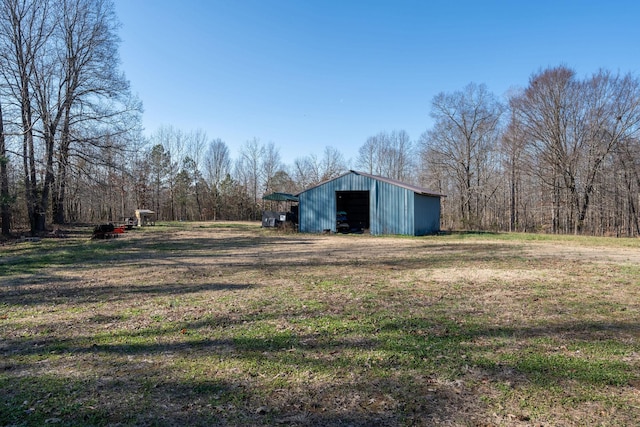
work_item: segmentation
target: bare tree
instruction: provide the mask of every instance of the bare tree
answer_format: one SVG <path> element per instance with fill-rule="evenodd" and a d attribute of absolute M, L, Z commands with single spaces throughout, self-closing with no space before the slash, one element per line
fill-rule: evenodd
<path fill-rule="evenodd" d="M 359 148 L 356 166 L 371 174 L 384 176 L 390 178 L 402 181 L 408 181 L 413 180 L 414 174 L 414 161 L 413 163 L 414 151 L 413 144 L 407 132 L 403 130 L 395 130 L 391 132 L 383 131 L 374 136 L 368 138 L 364 144 Z"/>
<path fill-rule="evenodd" d="M 176 178 L 175 189 L 175 197 L 177 206 L 178 218 L 181 220 L 197 220 L 201 219 L 202 210 L 202 206 L 198 189 L 198 185 L 201 180 L 200 173 L 195 162 L 191 157 L 187 156 L 182 163 L 181 169 Z"/>
<path fill-rule="evenodd" d="M 221 209 L 222 193 L 222 184 L 226 177 L 230 176 L 231 170 L 231 160 L 228 147 L 225 142 L 220 139 L 216 139 L 210 142 L 205 157 L 205 179 L 209 186 L 212 199 L 212 218 L 216 220 Z"/>
<path fill-rule="evenodd" d="M 600 70 L 583 84 L 586 101 L 585 115 L 586 133 L 584 153 L 580 161 L 581 165 L 577 181 L 570 186 L 570 190 L 577 209 L 577 218 L 575 226 L 575 233 L 582 232 L 599 176 L 609 156 L 624 141 L 637 136 L 639 131 L 640 117 L 640 81 L 628 74 L 623 76 L 613 74 L 607 71 Z"/>
<path fill-rule="evenodd" d="M 481 225 L 483 213 L 487 201 L 493 194 L 496 188 L 491 182 L 491 169 L 495 166 L 493 154 L 499 135 L 501 118 L 503 107 L 484 85 L 478 85 L 471 83 L 462 90 L 450 94 L 440 93 L 433 98 L 431 115 L 436 120 L 433 129 L 424 133 L 420 138 L 422 160 L 430 165 L 429 169 L 434 170 L 442 169 L 455 179 L 459 212 L 464 227 L 476 227 Z"/>
<path fill-rule="evenodd" d="M 508 193 L 509 231 L 516 231 L 518 226 L 522 225 L 520 216 L 519 203 L 523 197 L 523 193 L 522 189 L 523 185 L 522 176 L 525 169 L 525 155 L 526 137 L 513 114 L 512 113 L 511 120 L 502 136 L 500 148 L 502 155 L 503 170 L 505 171 L 508 188 Z"/>
<path fill-rule="evenodd" d="M 146 153 L 134 153 L 131 158 L 130 163 L 130 178 L 132 187 L 132 191 L 134 195 L 134 204 L 135 208 L 152 208 L 155 206 L 152 195 L 154 192 L 155 183 L 150 183 L 148 178 L 152 176 L 151 167 L 150 156 Z"/>
<path fill-rule="evenodd" d="M 343 156 L 338 150 L 328 145 L 323 152 L 323 157 L 319 158 L 314 154 L 295 159 L 293 167 L 293 179 L 297 185 L 297 189 L 300 191 L 309 187 L 337 177 L 346 171 L 347 167 Z"/>
<path fill-rule="evenodd" d="M 189 133 L 187 139 L 187 146 L 186 151 L 188 156 L 195 164 L 195 168 L 200 171 L 204 170 L 203 169 L 203 163 L 205 152 L 209 139 L 205 131 L 198 129 Z"/>
<path fill-rule="evenodd" d="M 409 181 L 413 175 L 413 145 L 407 132 L 403 130 L 395 130 L 390 133 L 387 138 L 388 142 L 384 153 L 386 160 L 385 175 L 390 178 L 402 181 Z"/>
<path fill-rule="evenodd" d="M 348 169 L 344 157 L 340 151 L 333 147 L 327 146 L 324 150 L 321 162 L 320 175 L 320 180 L 324 181 L 336 178 L 342 174 Z"/>
<path fill-rule="evenodd" d="M 382 142 L 379 134 L 368 138 L 358 151 L 358 156 L 356 162 L 356 166 L 361 169 L 370 174 L 380 174 L 380 170 L 379 166 Z"/>
<path fill-rule="evenodd" d="M 574 71 L 566 67 L 556 67 L 539 72 L 531 77 L 529 85 L 522 95 L 511 100 L 511 104 L 518 121 L 530 142 L 528 146 L 538 165 L 538 177 L 552 190 L 553 201 L 552 230 L 578 233 L 582 232 L 597 184 L 598 178 L 607 158 L 623 139 L 636 135 L 640 121 L 640 83 L 630 75 L 618 76 L 602 70 L 583 81 L 577 79 Z"/>
<path fill-rule="evenodd" d="M 197 218 L 202 219 L 204 214 L 203 209 L 203 191 L 205 187 L 203 175 L 203 155 L 208 139 L 205 131 L 199 130 L 190 133 L 188 140 L 188 154 L 183 160 L 183 168 L 188 171 L 189 176 L 193 183 L 194 193 L 197 209 Z"/>
<path fill-rule="evenodd" d="M 274 185 L 273 178 L 282 167 L 279 150 L 272 141 L 265 146 L 263 148 L 263 154 L 261 164 L 261 174 L 264 179 L 264 194 L 270 193 L 274 191 Z"/>
<path fill-rule="evenodd" d="M 0 233 L 5 236 L 10 235 L 11 219 L 11 213 L 10 209 L 11 205 L 11 199 L 9 191 L 9 181 L 7 167 L 9 160 L 7 155 L 6 142 L 4 127 L 4 117 L 1 102 L 0 104 L 0 218 L 1 226 Z"/>
<path fill-rule="evenodd" d="M 246 142 L 242 147 L 240 153 L 240 158 L 236 161 L 235 174 L 253 200 L 253 205 L 250 210 L 250 219 L 257 219 L 260 203 L 262 183 L 264 178 L 263 176 L 262 161 L 266 150 L 257 137 L 251 140 Z"/>
<path fill-rule="evenodd" d="M 293 178 L 297 185 L 297 190 L 301 191 L 316 184 L 321 182 L 319 167 L 319 162 L 317 158 L 318 157 L 313 154 L 307 156 L 296 158 L 293 164 Z"/>
<path fill-rule="evenodd" d="M 623 225 L 616 222 L 614 224 L 616 235 L 620 235 L 620 228 L 625 227 L 627 236 L 636 236 L 640 235 L 640 201 L 637 196 L 640 192 L 640 141 L 636 138 L 625 138 L 616 150 L 616 167 L 619 167 L 618 171 L 622 173 L 625 196 L 620 197 L 616 197 L 615 210 L 615 218 L 616 220 L 626 214 L 626 227 Z"/>
<path fill-rule="evenodd" d="M 226 176 L 230 173 L 231 167 L 231 159 L 228 147 L 224 141 L 218 138 L 209 142 L 205 157 L 205 175 L 208 181 L 212 186 L 217 188 Z"/>
<path fill-rule="evenodd" d="M 159 218 L 163 217 L 161 208 L 163 204 L 162 192 L 165 187 L 168 180 L 169 166 L 171 162 L 170 155 L 165 150 L 163 144 L 155 144 L 149 153 L 149 169 L 150 175 L 153 185 L 153 206 Z"/>
<path fill-rule="evenodd" d="M 108 0 L 60 0 L 56 9 L 59 16 L 53 33 L 61 42 L 61 51 L 57 56 L 59 63 L 53 63 L 48 72 L 38 79 L 38 91 L 45 131 L 45 141 L 55 138 L 60 127 L 59 146 L 57 150 L 57 173 L 53 190 L 54 223 L 65 223 L 66 178 L 70 165 L 71 147 L 77 140 L 79 123 L 90 121 L 94 131 L 100 129 L 95 123 L 113 120 L 124 123 L 123 115 L 139 110 L 139 106 L 130 103 L 128 82 L 118 70 L 118 40 L 116 32 L 118 25 L 112 2 Z M 111 135 L 104 139 L 97 131 L 89 139 L 108 140 L 107 151 L 115 147 L 116 137 Z M 111 126 L 107 132 L 117 135 L 117 126 Z M 50 79 L 46 74 L 51 74 L 54 78 Z"/>
<path fill-rule="evenodd" d="M 24 0 L 1 0 L 0 5 L 0 48 L 1 62 L 0 71 L 10 93 L 17 103 L 20 113 L 20 123 L 22 138 L 22 156 L 23 162 L 25 198 L 31 231 L 35 232 L 44 229 L 46 206 L 42 206 L 41 187 L 38 172 L 38 163 L 34 132 L 35 126 L 38 119 L 34 112 L 32 86 L 37 60 L 41 56 L 52 30 L 49 15 L 49 3 Z"/>
<path fill-rule="evenodd" d="M 189 138 L 188 134 L 181 130 L 169 125 L 161 125 L 154 133 L 151 138 L 154 146 L 162 145 L 166 159 L 166 181 L 168 193 L 167 204 L 168 202 L 166 217 L 172 220 L 178 219 L 175 196 L 175 188 L 177 177 L 181 170 L 181 163 L 185 156 Z"/>
<path fill-rule="evenodd" d="M 112 0 L 0 0 L 0 68 L 5 85 L 20 113 L 25 196 L 31 230 L 35 233 L 45 229 L 47 211 L 53 206 L 54 222 L 65 222 L 64 210 L 72 144 L 80 143 L 92 146 L 88 151 L 85 145 L 74 153 L 86 161 L 102 161 L 101 149 L 110 150 L 118 139 L 110 137 L 121 129 L 119 124 L 129 122 L 121 115 L 139 107 L 130 101 L 128 83 L 118 71 L 116 20 Z"/>

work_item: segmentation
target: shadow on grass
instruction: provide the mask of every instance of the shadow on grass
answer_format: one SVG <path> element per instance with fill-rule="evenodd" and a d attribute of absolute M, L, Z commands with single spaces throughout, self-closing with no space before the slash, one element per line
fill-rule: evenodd
<path fill-rule="evenodd" d="M 80 240 L 49 241 L 29 246 L 17 246 L 3 251 L 3 256 L 0 260 L 0 277 L 8 277 L 15 275 L 39 273 L 43 270 L 59 268 L 83 268 L 92 267 L 98 269 L 133 263 L 143 260 L 155 260 L 178 259 L 189 257 L 210 257 L 222 252 L 242 250 L 249 248 L 258 249 L 265 246 L 288 245 L 305 245 L 309 242 L 279 237 L 263 237 L 205 238 L 166 239 L 164 233 L 157 235 L 146 235 L 127 238 L 94 241 Z"/>
<path fill-rule="evenodd" d="M 239 381 L 161 379 L 167 376 L 150 368 L 141 382 L 138 377 L 127 377 L 127 372 L 85 380 L 49 376 L 23 377 L 10 384 L 0 377 L 0 390 L 7 391 L 2 403 L 17 403 L 0 413 L 0 422 L 4 425 L 126 425 L 181 426 L 262 426 L 282 425 L 305 426 L 392 426 L 469 420 L 471 414 L 455 413 L 455 402 L 461 400 L 461 396 L 437 396 L 421 386 L 416 386 L 402 403 L 384 394 L 386 390 L 404 390 L 406 385 L 394 379 L 380 379 L 375 385 L 362 383 L 329 385 L 319 390 L 317 396 L 302 396 L 282 390 L 274 390 L 275 398 L 257 393 L 250 384 Z M 417 403 L 414 395 L 428 395 Z"/>
<path fill-rule="evenodd" d="M 604 357 L 584 357 L 538 348 L 535 339 L 544 338 L 561 344 L 569 334 L 583 337 L 572 342 L 577 346 L 584 344 L 592 348 L 611 345 L 594 336 L 604 331 L 614 339 L 617 332 L 638 334 L 638 324 L 597 322 L 552 324 L 544 327 L 483 327 L 479 325 L 460 326 L 437 317 L 381 318 L 343 324 L 339 334 L 326 325 L 325 315 L 306 312 L 288 313 L 288 320 L 306 325 L 310 332 L 302 334 L 289 330 L 263 329 L 282 314 L 209 318 L 136 330 L 86 335 L 66 340 L 43 337 L 5 340 L 0 349 L 5 360 L 0 373 L 0 390 L 9 409 L 0 419 L 1 424 L 27 423 L 34 426 L 54 417 L 71 424 L 238 425 L 409 425 L 425 423 L 465 423 L 474 419 L 474 412 L 484 409 L 473 388 L 460 381 L 475 372 L 475 380 L 496 383 L 508 381 L 515 387 L 561 387 L 572 382 L 594 387 L 625 386 L 639 378 L 633 365 Z M 47 373 L 59 366 L 62 373 L 75 363 L 83 367 L 83 380 L 53 377 Z M 631 353 L 638 350 L 637 345 L 621 343 L 618 352 Z M 311 378 L 300 383 L 299 371 Z M 103 322 L 118 321 L 114 319 L 97 319 Z M 327 381 L 314 381 L 325 376 Z"/>
<path fill-rule="evenodd" d="M 53 243 L 24 249 L 5 252 L 0 260 L 0 278 L 5 285 L 20 284 L 20 276 L 30 275 L 54 277 L 52 273 L 60 269 L 68 271 L 89 269 L 104 271 L 106 275 L 117 273 L 118 267 L 166 265 L 173 263 L 177 266 L 200 266 L 199 259 L 211 259 L 224 266 L 242 269 L 272 268 L 277 269 L 300 267 L 390 265 L 406 268 L 420 268 L 429 265 L 464 261 L 475 262 L 494 261 L 520 255 L 520 249 L 512 244 L 493 243 L 455 242 L 430 243 L 411 248 L 411 253 L 393 253 L 377 259 L 369 259 L 356 240 L 347 245 L 319 249 L 316 238 L 272 236 L 179 238 L 162 239 L 163 235 L 146 235 L 141 238 L 90 242 L 84 241 L 68 241 L 60 245 Z"/>
<path fill-rule="evenodd" d="M 621 385 L 631 380 L 640 379 L 631 365 L 595 357 L 582 356 L 579 351 L 570 353 L 538 348 L 535 339 L 544 338 L 560 345 L 570 337 L 574 347 L 586 346 L 588 351 L 623 354 L 632 354 L 640 349 L 636 343 L 617 343 L 616 338 L 621 333 L 637 335 L 640 329 L 636 323 L 587 322 L 548 325 L 544 327 L 510 327 L 486 328 L 476 325 L 463 327 L 452 322 L 443 324 L 440 319 L 417 318 L 403 319 L 385 319 L 369 323 L 353 323 L 340 326 L 341 331 L 320 327 L 306 311 L 303 322 L 314 332 L 304 334 L 262 328 L 273 320 L 282 318 L 282 314 L 260 315 L 258 320 L 252 315 L 210 317 L 195 321 L 182 321 L 131 331 L 118 329 L 119 317 L 92 319 L 96 323 L 112 323 L 116 332 L 102 332 L 98 335 L 89 333 L 68 339 L 45 336 L 5 339 L 0 349 L 4 355 L 35 355 L 44 357 L 50 354 L 107 354 L 156 356 L 160 354 L 190 352 L 219 355 L 233 359 L 254 359 L 258 362 L 266 357 L 279 358 L 300 368 L 321 370 L 337 366 L 347 368 L 375 365 L 390 368 L 395 364 L 402 367 L 429 369 L 448 372 L 453 378 L 464 373 L 460 370 L 467 364 L 474 361 L 483 368 L 499 370 L 507 365 L 526 377 L 525 381 L 541 381 L 574 379 L 600 385 Z M 365 365 L 359 366 L 355 354 L 381 350 L 386 356 L 378 361 L 366 361 Z M 497 350 L 504 351 L 504 355 L 490 359 L 486 356 Z M 612 375 L 586 375 L 600 370 L 609 371 Z M 295 321 L 296 314 L 288 313 L 289 321 Z M 219 338 L 208 338 L 207 335 L 224 335 Z M 537 373 L 544 373 L 545 377 L 537 378 Z M 603 331 L 610 339 L 602 339 Z M 321 323 L 325 316 L 317 316 Z M 564 367 L 561 360 L 568 361 Z M 402 360 L 393 360 L 400 355 Z M 329 357 L 315 357 L 322 354 Z"/>
<path fill-rule="evenodd" d="M 133 298 L 152 298 L 169 295 L 177 296 L 212 291 L 239 291 L 252 288 L 257 285 L 249 284 L 216 283 L 192 284 L 141 284 L 125 286 L 119 286 L 87 284 L 78 279 L 72 282 L 58 278 L 41 279 L 35 282 L 31 279 L 21 280 L 19 284 L 14 284 L 6 291 L 2 293 L 2 303 L 9 305 L 24 306 L 46 304 L 73 304 L 110 303 Z M 45 283 L 37 286 L 33 286 L 43 282 Z"/>

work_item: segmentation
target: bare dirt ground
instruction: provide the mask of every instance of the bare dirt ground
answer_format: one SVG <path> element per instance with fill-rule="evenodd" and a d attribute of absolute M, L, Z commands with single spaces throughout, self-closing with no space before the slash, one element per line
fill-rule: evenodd
<path fill-rule="evenodd" d="M 289 234 L 241 223 L 184 224 L 136 230 L 111 241 L 88 241 L 88 236 L 0 247 L 0 324 L 2 331 L 0 346 L 0 425 L 383 425 L 640 425 L 640 245 L 633 241 L 540 239 L 495 235 L 451 235 L 420 238 Z"/>

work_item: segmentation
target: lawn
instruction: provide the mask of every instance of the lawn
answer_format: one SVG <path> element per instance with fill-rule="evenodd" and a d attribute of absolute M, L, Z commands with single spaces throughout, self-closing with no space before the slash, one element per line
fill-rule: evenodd
<path fill-rule="evenodd" d="M 464 233 L 414 238 L 355 235 L 311 235 L 276 232 L 252 223 L 167 223 L 127 233 L 119 239 L 89 240 L 91 229 L 75 229 L 65 238 L 4 244 L 0 249 L 0 426 L 74 425 L 235 426 L 253 425 L 332 426 L 398 425 L 515 426 L 640 425 L 640 240 L 532 235 Z"/>

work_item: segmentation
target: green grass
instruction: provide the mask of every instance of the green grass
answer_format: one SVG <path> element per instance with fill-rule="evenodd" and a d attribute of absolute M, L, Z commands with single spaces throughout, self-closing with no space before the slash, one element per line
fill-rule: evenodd
<path fill-rule="evenodd" d="M 82 238 L 3 246 L 0 279 L 0 425 L 517 425 L 639 425 L 640 415 L 637 395 L 640 385 L 640 256 L 629 240 L 471 233 L 415 238 L 292 235 L 266 232 L 253 224 L 206 224 L 173 223 L 137 230 L 113 241 L 92 241 Z M 602 246 L 616 253 L 613 259 L 573 255 Z M 576 249 L 554 253 L 555 246 Z"/>
<path fill-rule="evenodd" d="M 580 244 L 598 247 L 624 247 L 640 249 L 640 240 L 636 238 L 616 238 L 597 236 L 569 235 L 560 235 L 536 233 L 480 232 L 468 231 L 470 232 L 457 232 L 445 234 L 444 236 L 437 236 L 436 238 L 444 237 L 453 240 L 463 240 L 472 241 L 483 240 L 523 242 L 546 242 L 562 244 Z"/>

